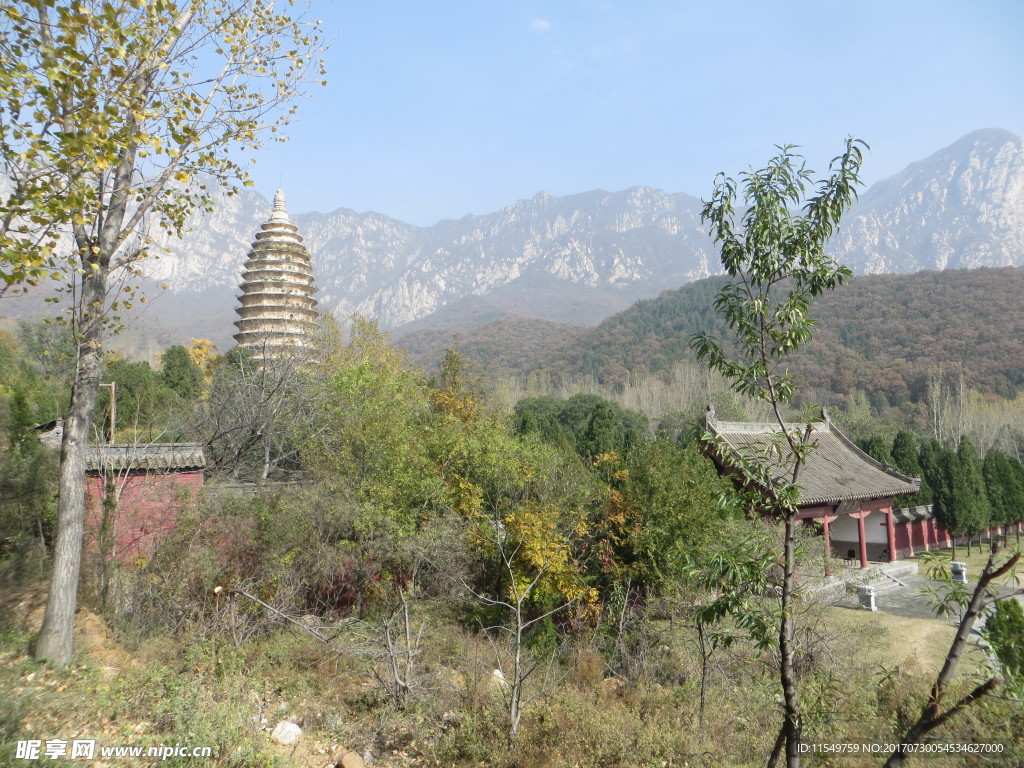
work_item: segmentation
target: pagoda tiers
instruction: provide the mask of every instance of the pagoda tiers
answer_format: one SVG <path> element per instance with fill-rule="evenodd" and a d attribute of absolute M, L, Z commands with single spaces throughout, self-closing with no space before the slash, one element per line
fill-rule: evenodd
<path fill-rule="evenodd" d="M 240 319 L 235 322 L 238 332 L 233 336 L 238 345 L 251 350 L 258 362 L 284 356 L 308 345 L 318 322 L 317 301 L 312 297 L 316 291 L 310 257 L 296 226 L 288 218 L 283 190 L 278 189 L 275 196 L 272 216 L 257 233 L 242 274 L 240 306 L 236 309 Z"/>
<path fill-rule="evenodd" d="M 816 445 L 805 458 L 798 477 L 798 519 L 821 524 L 827 551 L 867 569 L 869 561 L 895 561 L 904 547 L 898 548 L 897 541 L 908 541 L 912 532 L 899 529 L 908 522 L 893 515 L 893 497 L 918 494 L 921 480 L 900 473 L 866 454 L 831 424 L 824 408 L 821 421 L 809 424 L 786 424 L 786 431 L 803 433 L 810 425 L 809 442 Z M 709 406 L 706 417 L 706 451 L 725 474 L 742 477 L 742 464 L 772 456 L 767 474 L 773 487 L 783 486 L 792 476 L 794 460 L 785 441 L 780 441 L 779 424 L 727 422 L 717 420 L 713 407 Z M 826 559 L 826 574 L 831 571 Z M 769 495 L 774 488 L 764 488 Z"/>

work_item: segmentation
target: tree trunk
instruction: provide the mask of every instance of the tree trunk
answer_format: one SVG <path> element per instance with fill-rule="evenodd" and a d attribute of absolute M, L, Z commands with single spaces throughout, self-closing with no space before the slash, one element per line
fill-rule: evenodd
<path fill-rule="evenodd" d="M 785 516 L 784 578 L 782 594 L 782 619 L 780 629 L 780 675 L 784 698 L 785 712 L 785 720 L 783 728 L 786 738 L 786 763 L 789 768 L 799 768 L 801 761 L 800 747 L 802 726 L 797 690 L 795 663 L 795 630 L 793 612 L 795 585 L 796 553 L 796 532 L 797 522 L 795 513 L 789 512 Z"/>
<path fill-rule="evenodd" d="M 73 632 L 81 565 L 85 510 L 85 451 L 96 403 L 101 375 L 103 323 L 100 316 L 106 293 L 106 264 L 101 269 L 83 278 L 80 303 L 82 320 L 80 328 L 79 351 L 69 410 L 65 420 L 62 440 L 59 478 L 57 530 L 54 548 L 53 570 L 44 618 L 35 648 L 35 657 L 45 659 L 56 668 L 62 668 L 70 662 L 73 648 Z"/>

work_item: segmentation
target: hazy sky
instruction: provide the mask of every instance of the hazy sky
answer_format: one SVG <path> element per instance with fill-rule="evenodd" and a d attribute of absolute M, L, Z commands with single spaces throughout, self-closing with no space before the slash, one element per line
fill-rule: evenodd
<path fill-rule="evenodd" d="M 291 211 L 372 210 L 418 225 L 495 210 L 541 191 L 560 196 L 598 188 L 614 191 L 641 184 L 706 197 L 718 170 L 733 173 L 768 160 L 776 143 L 800 144 L 814 169 L 824 169 L 850 133 L 873 147 L 864 172 L 869 183 L 886 177 L 978 128 L 999 127 L 1024 135 L 1024 3 L 1019 0 L 863 0 L 631 1 L 537 0 L 391 1 L 314 0 L 313 13 L 339 34 L 328 55 L 328 85 L 300 104 L 300 120 L 289 129 L 292 141 L 264 149 L 252 171 L 258 190 L 269 196 L 283 183 Z"/>

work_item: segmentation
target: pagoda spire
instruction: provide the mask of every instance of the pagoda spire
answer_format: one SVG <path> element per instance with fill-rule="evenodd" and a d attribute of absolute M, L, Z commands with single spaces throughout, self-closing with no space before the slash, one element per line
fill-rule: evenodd
<path fill-rule="evenodd" d="M 270 222 L 281 222 L 291 224 L 287 214 L 286 199 L 283 189 L 277 188 L 273 205 L 273 211 Z"/>

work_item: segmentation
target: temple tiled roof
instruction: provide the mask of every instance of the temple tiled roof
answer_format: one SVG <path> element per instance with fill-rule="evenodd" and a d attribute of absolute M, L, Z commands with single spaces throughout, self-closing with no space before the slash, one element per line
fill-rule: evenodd
<path fill-rule="evenodd" d="M 198 444 L 178 443 L 158 444 L 113 444 L 89 445 L 86 449 L 86 471 L 92 472 L 115 471 L 125 472 L 140 471 L 175 471 L 203 469 L 206 465 L 206 461 L 203 446 Z"/>
<path fill-rule="evenodd" d="M 920 480 L 906 475 L 879 462 L 862 451 L 826 419 L 812 423 L 811 442 L 817 444 L 803 463 L 798 479 L 800 506 L 812 506 L 916 494 L 920 489 Z M 773 483 L 779 485 L 790 481 L 793 467 L 793 457 L 785 440 L 779 440 L 779 429 L 777 424 L 718 421 L 710 410 L 706 422 L 708 434 L 715 438 L 711 448 L 720 462 L 736 466 L 742 458 L 761 457 L 762 462 L 772 455 L 769 470 Z M 805 431 L 808 424 L 786 424 L 787 431 Z"/>
<path fill-rule="evenodd" d="M 893 521 L 897 524 L 928 520 L 934 518 L 933 505 L 920 505 L 902 509 L 893 510 Z"/>

